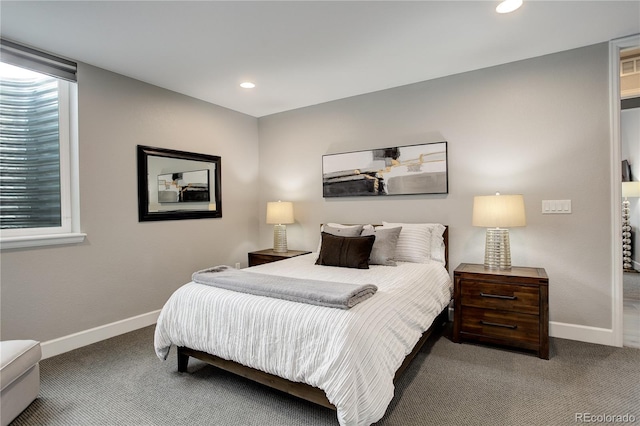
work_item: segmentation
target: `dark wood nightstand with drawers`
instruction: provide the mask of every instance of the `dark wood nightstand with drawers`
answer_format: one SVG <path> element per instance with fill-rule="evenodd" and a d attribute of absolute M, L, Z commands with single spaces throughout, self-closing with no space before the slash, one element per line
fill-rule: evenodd
<path fill-rule="evenodd" d="M 310 251 L 290 250 L 286 252 L 276 252 L 272 249 L 266 249 L 264 250 L 256 251 L 248 253 L 248 264 L 250 267 L 273 262 L 290 258 L 311 253 Z"/>
<path fill-rule="evenodd" d="M 487 268 L 483 265 L 461 263 L 454 272 L 454 317 L 453 338 L 454 342 L 475 341 L 535 351 L 540 358 L 549 359 L 548 277 L 544 268 L 515 267 L 505 270 Z"/>

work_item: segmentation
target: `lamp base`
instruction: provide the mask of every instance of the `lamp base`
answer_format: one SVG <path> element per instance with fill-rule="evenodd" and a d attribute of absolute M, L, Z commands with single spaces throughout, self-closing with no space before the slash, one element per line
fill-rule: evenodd
<path fill-rule="evenodd" d="M 622 242 L 623 264 L 623 269 L 626 273 L 633 270 L 632 255 L 632 229 L 630 221 L 630 203 L 626 197 L 622 204 Z"/>
<path fill-rule="evenodd" d="M 508 229 L 496 228 L 488 228 L 486 231 L 485 256 L 484 264 L 486 268 L 499 269 L 511 269 L 510 246 L 509 233 Z"/>
<path fill-rule="evenodd" d="M 286 229 L 286 225 L 278 224 L 280 225 L 274 225 L 274 242 L 273 251 L 279 253 L 285 253 L 288 251 L 287 244 Z"/>

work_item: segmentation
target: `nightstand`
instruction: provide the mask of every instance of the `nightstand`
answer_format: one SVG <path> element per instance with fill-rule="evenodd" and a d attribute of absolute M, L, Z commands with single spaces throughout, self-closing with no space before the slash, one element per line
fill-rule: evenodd
<path fill-rule="evenodd" d="M 273 262 L 290 258 L 311 253 L 310 251 L 289 250 L 283 253 L 281 252 L 276 252 L 272 249 L 266 249 L 264 250 L 256 251 L 248 253 L 248 264 L 250 267 Z"/>
<path fill-rule="evenodd" d="M 454 321 L 453 338 L 454 342 L 475 341 L 535 351 L 539 357 L 545 359 L 549 359 L 548 312 L 548 277 L 544 268 L 515 267 L 505 270 L 487 268 L 483 265 L 461 263 L 454 272 Z"/>

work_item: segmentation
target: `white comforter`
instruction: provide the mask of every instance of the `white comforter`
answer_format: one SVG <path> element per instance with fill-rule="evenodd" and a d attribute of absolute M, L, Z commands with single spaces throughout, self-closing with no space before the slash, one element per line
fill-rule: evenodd
<path fill-rule="evenodd" d="M 362 270 L 315 265 L 316 253 L 250 268 L 245 270 L 277 275 L 378 285 L 378 291 L 373 297 L 347 310 L 323 307 L 225 290 L 191 282 L 176 290 L 161 311 L 155 331 L 155 350 L 159 358 L 166 359 L 171 345 L 184 346 L 212 354 L 297 382 L 303 382 L 324 390 L 329 401 L 336 406 L 339 425 L 371 425 L 383 416 L 394 394 L 393 380 L 395 373 L 425 331 L 450 300 L 452 286 L 448 273 L 440 263 L 422 264 L 399 262 L 397 267 L 371 265 L 369 270 Z"/>

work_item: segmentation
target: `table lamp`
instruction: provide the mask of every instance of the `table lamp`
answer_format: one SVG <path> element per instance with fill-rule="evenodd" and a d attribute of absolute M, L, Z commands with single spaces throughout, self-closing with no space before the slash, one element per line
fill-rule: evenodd
<path fill-rule="evenodd" d="M 273 250 L 274 252 L 283 253 L 288 251 L 287 247 L 286 228 L 286 224 L 294 223 L 293 206 L 291 202 L 286 202 L 278 201 L 276 202 L 268 202 L 267 206 L 266 223 L 274 225 L 274 243 Z"/>
<path fill-rule="evenodd" d="M 487 268 L 510 269 L 511 265 L 509 232 L 507 228 L 525 226 L 526 222 L 523 195 L 501 195 L 497 192 L 494 196 L 474 196 L 472 226 L 486 227 L 485 259 L 484 264 Z"/>
<path fill-rule="evenodd" d="M 631 235 L 632 227 L 630 221 L 630 203 L 628 199 L 630 197 L 640 197 L 640 181 L 628 181 L 626 182 L 622 182 L 622 195 L 624 198 L 622 205 L 622 231 L 623 253 L 623 270 L 626 272 L 635 272 L 632 261 L 632 244 Z"/>

